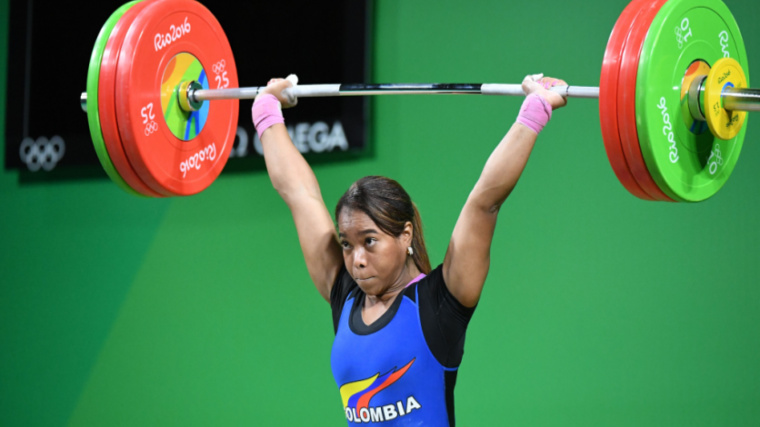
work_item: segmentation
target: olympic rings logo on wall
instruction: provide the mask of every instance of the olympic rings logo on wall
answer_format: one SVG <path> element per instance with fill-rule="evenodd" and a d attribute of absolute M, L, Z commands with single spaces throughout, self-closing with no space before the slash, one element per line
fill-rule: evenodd
<path fill-rule="evenodd" d="M 19 151 L 21 161 L 26 164 L 29 170 L 33 172 L 39 171 L 41 167 L 44 171 L 51 171 L 63 157 L 65 153 L 65 143 L 62 137 L 56 135 L 49 139 L 45 137 L 40 137 L 35 140 L 30 137 L 26 137 L 22 141 Z"/>
<path fill-rule="evenodd" d="M 151 121 L 146 125 L 145 130 L 144 132 L 146 136 L 149 136 L 157 131 L 158 131 L 159 126 L 158 125 L 155 121 Z"/>
<path fill-rule="evenodd" d="M 222 73 L 225 69 L 226 65 L 226 60 L 222 59 L 216 63 L 212 66 L 212 70 L 214 74 L 218 74 Z"/>

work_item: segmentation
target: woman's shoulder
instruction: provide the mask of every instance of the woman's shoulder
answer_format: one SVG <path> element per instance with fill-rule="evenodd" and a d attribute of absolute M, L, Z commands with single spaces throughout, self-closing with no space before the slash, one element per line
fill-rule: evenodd
<path fill-rule="evenodd" d="M 358 292 L 362 292 L 343 264 L 340 269 L 330 293 L 330 302 L 332 313 L 334 329 L 336 333 L 342 312 L 346 302 L 350 296 Z"/>
<path fill-rule="evenodd" d="M 443 265 L 441 264 L 435 268 L 414 286 L 415 301 L 419 298 L 421 304 L 439 308 L 444 307 L 450 311 L 460 313 L 466 316 L 471 316 L 475 308 L 468 308 L 461 304 L 451 293 L 446 285 L 443 274 Z"/>
<path fill-rule="evenodd" d="M 346 301 L 346 300 L 352 292 L 359 289 L 357 284 L 349 273 L 344 265 L 342 265 L 337 275 L 331 291 L 331 295 L 330 298 L 331 304 L 342 303 Z"/>
<path fill-rule="evenodd" d="M 445 287 L 445 283 L 443 275 L 443 264 L 439 264 L 439 265 L 430 271 L 424 278 L 420 280 L 420 284 L 421 283 L 429 284 L 435 286 L 441 286 Z"/>
<path fill-rule="evenodd" d="M 440 288 L 446 288 L 443 278 L 442 269 L 442 263 L 428 273 L 421 279 L 409 285 L 404 291 L 404 295 L 416 302 L 418 294 L 428 294 L 432 291 L 440 290 Z"/>

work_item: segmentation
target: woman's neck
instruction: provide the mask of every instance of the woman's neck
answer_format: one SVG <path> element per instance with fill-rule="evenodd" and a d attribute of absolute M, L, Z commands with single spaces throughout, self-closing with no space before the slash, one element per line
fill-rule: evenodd
<path fill-rule="evenodd" d="M 400 294 L 408 285 L 411 281 L 418 277 L 421 273 L 411 258 L 408 258 L 404 268 L 398 278 L 391 287 L 381 294 L 377 295 L 366 295 L 365 303 L 365 307 L 371 307 L 380 304 L 384 305 L 386 309 L 392 304 L 398 294 Z"/>

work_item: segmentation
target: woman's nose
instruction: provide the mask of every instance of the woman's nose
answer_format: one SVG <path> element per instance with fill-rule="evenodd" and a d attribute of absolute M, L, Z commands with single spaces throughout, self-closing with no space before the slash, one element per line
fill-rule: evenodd
<path fill-rule="evenodd" d="M 366 267 L 366 252 L 363 248 L 359 247 L 361 248 L 355 248 L 354 250 L 353 259 L 353 263 L 355 267 L 362 268 Z"/>

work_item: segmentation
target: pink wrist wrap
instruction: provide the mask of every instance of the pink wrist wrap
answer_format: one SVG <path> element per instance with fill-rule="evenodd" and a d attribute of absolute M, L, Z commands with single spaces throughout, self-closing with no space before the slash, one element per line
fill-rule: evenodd
<path fill-rule="evenodd" d="M 285 123 L 281 109 L 281 104 L 273 94 L 264 94 L 256 98 L 252 107 L 252 115 L 253 123 L 260 138 L 263 132 L 276 123 Z"/>
<path fill-rule="evenodd" d="M 539 133 L 547 123 L 551 117 L 552 113 L 552 107 L 544 98 L 537 94 L 534 93 L 527 96 L 523 103 L 519 114 L 516 121 L 528 127 L 537 133 Z"/>

